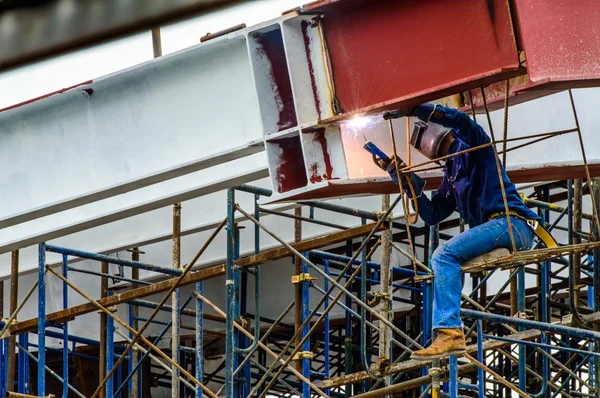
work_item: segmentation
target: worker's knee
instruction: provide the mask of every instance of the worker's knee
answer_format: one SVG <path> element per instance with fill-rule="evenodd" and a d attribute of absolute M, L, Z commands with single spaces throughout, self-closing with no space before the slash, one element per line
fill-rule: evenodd
<path fill-rule="evenodd" d="M 436 273 L 443 267 L 447 269 L 448 267 L 460 269 L 461 265 L 463 261 L 461 256 L 459 252 L 454 249 L 452 245 L 442 244 L 435 250 L 432 256 L 431 261 L 432 270 Z"/>

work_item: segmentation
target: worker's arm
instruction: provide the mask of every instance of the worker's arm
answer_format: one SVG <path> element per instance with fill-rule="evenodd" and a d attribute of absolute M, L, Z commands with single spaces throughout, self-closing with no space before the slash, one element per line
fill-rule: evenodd
<path fill-rule="evenodd" d="M 419 208 L 419 214 L 427 225 L 434 225 L 442 221 L 451 215 L 456 208 L 456 203 L 452 195 L 446 195 L 442 186 L 437 194 L 430 200 L 427 196 L 423 194 L 425 181 L 415 173 L 406 173 L 413 187 Z M 399 185 L 399 180 L 396 173 L 394 162 L 391 162 L 387 170 L 392 180 Z M 412 191 L 403 176 L 403 189 L 409 198 L 413 199 Z M 414 202 L 413 207 L 414 210 Z"/>
<path fill-rule="evenodd" d="M 491 142 L 491 139 L 483 129 L 465 113 L 454 109 L 437 105 L 434 112 L 434 105 L 430 103 L 426 103 L 417 107 L 411 111 L 411 115 L 415 116 L 424 121 L 430 120 L 430 121 L 455 130 L 455 134 L 460 140 L 473 147 L 485 144 Z"/>

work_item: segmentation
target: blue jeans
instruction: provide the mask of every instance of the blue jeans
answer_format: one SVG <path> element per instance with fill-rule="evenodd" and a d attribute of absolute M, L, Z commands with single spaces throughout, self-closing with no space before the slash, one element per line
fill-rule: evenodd
<path fill-rule="evenodd" d="M 460 317 L 460 306 L 463 281 L 462 274 L 462 264 L 468 260 L 491 251 L 497 248 L 506 248 L 512 251 L 512 246 L 506 217 L 502 216 L 470 229 L 454 237 L 437 248 L 432 257 L 431 263 L 434 274 L 433 329 L 448 328 L 462 328 L 462 323 Z M 517 217 L 511 216 L 512 229 L 517 250 L 525 250 L 532 247 L 534 232 L 524 220 Z"/>

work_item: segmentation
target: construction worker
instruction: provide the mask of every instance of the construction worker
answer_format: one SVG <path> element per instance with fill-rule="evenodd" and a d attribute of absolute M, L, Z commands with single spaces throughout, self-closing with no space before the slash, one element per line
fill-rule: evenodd
<path fill-rule="evenodd" d="M 423 193 L 424 181 L 414 173 L 408 176 L 414 188 L 420 216 L 429 225 L 438 224 L 457 210 L 461 218 L 469 223 L 469 229 L 439 246 L 433 255 L 430 262 L 434 275 L 433 327 L 438 336 L 428 348 L 412 352 L 411 358 L 426 361 L 464 354 L 466 350 L 465 337 L 460 316 L 460 309 L 463 280 L 461 267 L 464 262 L 498 248 L 513 250 L 497 168 L 494 149 L 490 146 L 470 152 L 465 152 L 445 160 L 442 181 L 435 195 L 430 199 Z M 387 120 L 398 117 L 413 116 L 419 118 L 411 137 L 411 145 L 429 159 L 435 159 L 489 143 L 491 139 L 482 128 L 465 113 L 452 109 L 427 103 L 410 110 L 387 111 L 383 117 Z M 534 232 L 527 220 L 532 220 L 532 225 L 540 217 L 525 206 L 514 185 L 508 178 L 503 166 L 501 170 L 516 250 L 526 250 L 532 247 Z M 394 182 L 399 183 L 395 165 L 391 162 L 387 169 Z M 404 190 L 411 196 L 406 183 Z"/>

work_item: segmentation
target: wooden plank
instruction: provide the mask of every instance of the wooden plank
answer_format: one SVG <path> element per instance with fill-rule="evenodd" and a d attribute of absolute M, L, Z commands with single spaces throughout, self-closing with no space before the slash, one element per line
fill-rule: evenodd
<path fill-rule="evenodd" d="M 301 252 L 322 248 L 334 244 L 367 235 L 374 228 L 375 222 L 366 225 L 306 240 L 292 245 L 296 249 Z M 177 279 L 175 278 L 149 285 L 97 300 L 101 305 L 108 307 L 128 302 L 133 299 L 141 298 L 167 291 L 174 285 Z M 278 247 L 257 255 L 245 257 L 237 261 L 237 265 L 244 267 L 251 267 L 275 260 L 290 256 L 291 252 L 284 247 Z M 90 302 L 46 315 L 47 321 L 57 323 L 68 321 L 78 316 L 97 311 L 96 307 Z M 215 266 L 197 271 L 189 274 L 182 280 L 179 286 L 183 286 L 224 275 L 226 271 L 224 263 Z M 15 323 L 9 330 L 11 335 L 20 334 L 35 331 L 37 327 L 38 319 L 35 318 Z"/>

